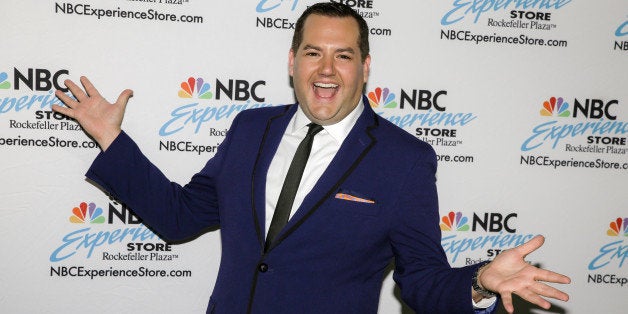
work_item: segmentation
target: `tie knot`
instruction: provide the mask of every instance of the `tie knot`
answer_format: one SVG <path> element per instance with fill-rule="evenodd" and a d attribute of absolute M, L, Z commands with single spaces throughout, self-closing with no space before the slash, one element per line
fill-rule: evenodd
<path fill-rule="evenodd" d="M 315 123 L 309 123 L 308 126 L 308 131 L 306 136 L 313 136 L 315 135 L 322 130 L 323 130 L 323 128 L 322 126 Z"/>

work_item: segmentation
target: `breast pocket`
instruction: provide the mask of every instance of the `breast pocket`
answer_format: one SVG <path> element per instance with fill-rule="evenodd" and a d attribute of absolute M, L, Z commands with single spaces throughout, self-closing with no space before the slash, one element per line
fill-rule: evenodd
<path fill-rule="evenodd" d="M 331 203 L 331 204 L 335 209 L 338 213 L 354 215 L 369 216 L 375 216 L 379 215 L 381 209 L 380 205 L 375 202 L 372 203 L 355 201 L 339 198 L 334 198 Z"/>

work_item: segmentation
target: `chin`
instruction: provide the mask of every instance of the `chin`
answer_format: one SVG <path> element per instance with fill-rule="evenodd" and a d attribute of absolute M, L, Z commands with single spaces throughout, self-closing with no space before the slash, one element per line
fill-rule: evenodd
<path fill-rule="evenodd" d="M 320 121 L 326 121 L 331 119 L 335 116 L 334 113 L 327 111 L 320 112 L 320 111 L 318 112 L 314 112 L 312 115 L 313 118 Z"/>

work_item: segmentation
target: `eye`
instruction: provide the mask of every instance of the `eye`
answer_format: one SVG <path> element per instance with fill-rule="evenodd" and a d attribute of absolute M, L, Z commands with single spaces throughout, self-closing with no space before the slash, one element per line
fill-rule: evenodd
<path fill-rule="evenodd" d="M 352 58 L 352 56 L 345 54 L 342 54 L 338 55 L 339 60 L 340 59 L 347 60 L 351 60 Z"/>
<path fill-rule="evenodd" d="M 306 51 L 304 55 L 306 56 L 315 57 L 319 55 L 319 53 L 315 51 Z"/>

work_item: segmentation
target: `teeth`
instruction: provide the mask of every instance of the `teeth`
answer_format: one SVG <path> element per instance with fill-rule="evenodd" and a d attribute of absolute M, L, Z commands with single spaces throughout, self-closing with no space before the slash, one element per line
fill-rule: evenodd
<path fill-rule="evenodd" d="M 321 88 L 335 88 L 339 86 L 337 84 L 329 83 L 314 83 L 315 86 Z"/>

